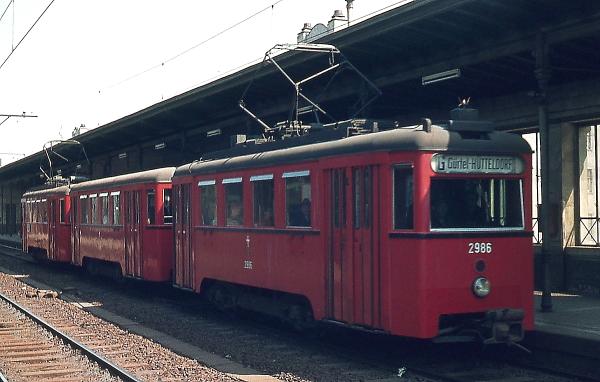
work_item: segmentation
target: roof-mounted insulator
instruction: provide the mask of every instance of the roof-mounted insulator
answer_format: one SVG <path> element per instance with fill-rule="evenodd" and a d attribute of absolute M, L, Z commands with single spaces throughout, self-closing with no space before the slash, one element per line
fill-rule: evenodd
<path fill-rule="evenodd" d="M 453 109 L 450 113 L 451 118 L 448 122 L 448 130 L 468 132 L 491 132 L 494 130 L 494 126 L 492 122 L 479 120 L 479 114 L 477 109 L 462 107 Z"/>
<path fill-rule="evenodd" d="M 421 124 L 423 128 L 423 131 L 428 133 L 431 132 L 432 123 L 431 119 L 427 118 L 422 118 L 421 120 Z"/>

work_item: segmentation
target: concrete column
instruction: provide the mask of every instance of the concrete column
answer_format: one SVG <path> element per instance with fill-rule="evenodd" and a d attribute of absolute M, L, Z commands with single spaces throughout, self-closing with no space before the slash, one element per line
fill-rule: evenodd
<path fill-rule="evenodd" d="M 561 146 L 562 150 L 561 161 L 562 166 L 561 173 L 562 203 L 563 208 L 562 213 L 562 245 L 563 249 L 568 246 L 575 246 L 578 232 L 577 209 L 577 185 L 579 181 L 579 173 L 577 160 L 578 140 L 577 128 L 572 123 L 563 123 L 560 128 L 562 139 Z"/>
<path fill-rule="evenodd" d="M 542 288 L 541 311 L 546 312 L 552 311 L 551 284 L 551 260 L 556 249 L 553 243 L 558 235 L 558 206 L 554 204 L 557 195 L 552 195 L 550 188 L 552 180 L 550 167 L 552 155 L 550 154 L 551 142 L 550 128 L 548 118 L 548 98 L 547 93 L 550 76 L 548 46 L 545 33 L 540 30 L 537 35 L 535 52 L 536 64 L 535 75 L 538 85 L 538 117 L 540 141 L 541 169 L 542 207 L 540 224 L 543 237 L 542 246 L 542 258 L 540 272 Z"/>

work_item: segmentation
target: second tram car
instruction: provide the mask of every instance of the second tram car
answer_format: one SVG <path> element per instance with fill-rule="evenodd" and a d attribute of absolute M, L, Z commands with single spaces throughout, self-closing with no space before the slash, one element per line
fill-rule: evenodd
<path fill-rule="evenodd" d="M 172 234 L 171 179 L 175 168 L 164 168 L 79 183 L 71 186 L 72 214 L 72 261 L 74 265 L 87 267 L 92 273 L 106 274 L 117 277 L 123 276 L 151 281 L 167 281 L 171 279 L 173 238 Z"/>

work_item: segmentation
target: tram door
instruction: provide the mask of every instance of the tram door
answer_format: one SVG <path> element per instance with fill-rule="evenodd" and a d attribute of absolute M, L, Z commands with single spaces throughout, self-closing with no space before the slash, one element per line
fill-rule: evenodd
<path fill-rule="evenodd" d="M 21 231 L 22 243 L 22 250 L 23 252 L 27 252 L 28 245 L 27 244 L 28 231 L 29 221 L 30 218 L 28 214 L 28 205 L 26 202 L 22 202 L 21 206 L 21 212 L 22 222 L 21 226 L 22 232 Z"/>
<path fill-rule="evenodd" d="M 331 201 L 330 218 L 331 229 L 330 248 L 328 263 L 328 315 L 334 319 L 357 324 L 376 327 L 380 326 L 380 283 L 379 276 L 380 262 L 378 237 L 379 227 L 379 199 L 372 196 L 378 193 L 378 176 L 377 167 L 371 166 L 336 169 L 331 171 L 329 188 Z"/>
<path fill-rule="evenodd" d="M 174 267 L 175 271 L 175 285 L 181 288 L 189 289 L 193 289 L 193 256 L 191 248 L 191 217 L 190 194 L 190 184 L 175 185 L 175 220 L 176 242 L 176 255 Z"/>
<path fill-rule="evenodd" d="M 48 224 L 48 259 L 53 260 L 55 259 L 57 254 L 56 251 L 56 229 L 57 225 L 56 202 L 55 200 L 49 200 L 48 207 L 49 205 Z"/>
<path fill-rule="evenodd" d="M 80 266 L 81 262 L 79 250 L 80 236 L 80 222 L 78 214 L 79 206 L 82 200 L 73 198 L 71 205 L 71 218 L 72 226 L 71 224 L 72 233 L 71 237 L 72 257 L 72 263 Z"/>
<path fill-rule="evenodd" d="M 142 277 L 141 240 L 141 195 L 140 191 L 127 191 L 125 194 L 125 222 L 124 226 L 125 232 L 125 275 L 132 277 Z"/>

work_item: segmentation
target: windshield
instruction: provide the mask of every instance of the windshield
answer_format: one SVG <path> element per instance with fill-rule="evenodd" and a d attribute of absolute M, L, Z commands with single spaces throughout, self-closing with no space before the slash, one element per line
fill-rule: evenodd
<path fill-rule="evenodd" d="M 431 179 L 431 229 L 523 229 L 523 210 L 521 181 L 517 179 Z"/>

